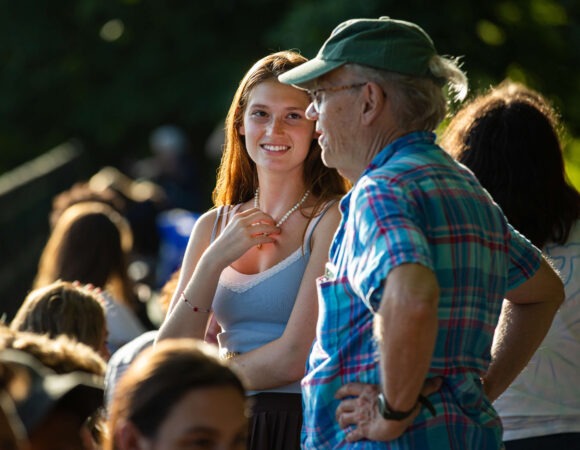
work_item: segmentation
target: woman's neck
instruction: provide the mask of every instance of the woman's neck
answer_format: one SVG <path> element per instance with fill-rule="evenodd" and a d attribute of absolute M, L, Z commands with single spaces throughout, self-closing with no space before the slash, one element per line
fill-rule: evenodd
<path fill-rule="evenodd" d="M 285 179 L 270 180 L 262 178 L 259 184 L 259 208 L 264 212 L 270 215 L 275 219 L 278 220 L 292 207 L 301 200 L 305 193 L 307 188 L 302 180 L 298 181 Z"/>

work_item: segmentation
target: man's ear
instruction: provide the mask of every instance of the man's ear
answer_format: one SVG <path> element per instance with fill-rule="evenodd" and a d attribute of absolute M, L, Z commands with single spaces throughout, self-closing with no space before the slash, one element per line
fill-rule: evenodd
<path fill-rule="evenodd" d="M 116 446 L 121 450 L 147 450 L 146 439 L 132 422 L 128 421 L 120 425 L 115 432 L 114 438 Z"/>
<path fill-rule="evenodd" d="M 382 114 L 386 101 L 386 96 L 381 86 L 374 82 L 367 82 L 367 84 L 363 87 L 365 100 L 362 113 L 362 120 L 364 124 L 369 124 Z"/>

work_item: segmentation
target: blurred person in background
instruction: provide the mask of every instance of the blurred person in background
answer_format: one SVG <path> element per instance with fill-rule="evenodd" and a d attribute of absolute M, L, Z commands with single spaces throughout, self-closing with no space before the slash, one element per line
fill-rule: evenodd
<path fill-rule="evenodd" d="M 3 349 L 0 353 L 0 384 L 13 386 L 11 400 L 26 432 L 26 441 L 21 439 L 21 449 L 38 450 L 96 450 L 96 444 L 87 432 L 85 422 L 102 404 L 103 387 L 101 378 L 82 372 L 72 372 L 58 375 L 27 352 Z"/>
<path fill-rule="evenodd" d="M 56 223 L 42 252 L 33 288 L 39 288 L 60 280 L 90 285 L 102 289 L 101 296 L 105 300 L 107 325 L 109 333 L 108 346 L 110 353 L 141 334 L 146 330 L 145 325 L 139 320 L 138 313 L 141 306 L 133 288 L 133 283 L 128 274 L 127 261 L 132 245 L 132 233 L 129 225 L 123 216 L 106 204 L 98 202 L 81 202 L 71 206 L 62 213 Z"/>
<path fill-rule="evenodd" d="M 158 330 L 150 330 L 137 337 L 121 347 L 114 353 L 108 362 L 105 377 L 105 403 L 108 408 L 110 405 L 116 385 L 123 374 L 135 358 L 144 350 L 153 344 Z M 158 307 L 161 321 L 163 320 L 168 310 L 178 282 L 179 276 L 179 271 L 176 271 L 163 287 L 160 292 L 156 300 Z"/>
<path fill-rule="evenodd" d="M 102 412 L 103 398 L 103 378 L 106 366 L 105 361 L 90 347 L 71 339 L 64 334 L 53 339 L 35 333 L 15 331 L 0 325 L 0 357 L 8 350 L 16 350 L 30 355 L 47 369 L 41 369 L 40 379 L 46 378 L 47 374 L 71 375 L 67 378 L 56 378 L 31 391 L 25 390 L 18 398 L 14 397 L 17 411 L 25 427 L 30 440 L 35 450 L 61 448 L 93 450 L 99 448 L 104 428 Z M 75 380 L 86 380 L 91 388 L 89 392 L 83 391 L 75 393 L 74 398 L 63 404 L 65 416 L 59 414 L 53 415 L 52 410 L 60 403 L 60 399 L 66 400 L 66 389 L 51 401 L 43 396 L 42 389 L 47 389 L 48 394 L 58 394 L 58 386 L 75 388 Z M 73 381 L 73 385 L 68 385 L 66 380 Z M 57 380 L 65 380 L 64 386 Z M 79 438 L 83 445 L 79 446 Z"/>
<path fill-rule="evenodd" d="M 566 298 L 556 315 L 548 333 L 526 367 L 494 404 L 503 422 L 505 449 L 551 450 L 557 448 L 580 449 L 580 194 L 566 178 L 559 133 L 560 129 L 559 118 L 551 105 L 541 94 L 518 83 L 506 81 L 488 92 L 477 97 L 455 115 L 442 136 L 442 146 L 459 161 L 469 167 L 500 206 L 510 222 L 549 257 L 563 279 Z"/>
<path fill-rule="evenodd" d="M 242 450 L 246 448 L 247 429 L 247 403 L 244 387 L 237 375 L 219 359 L 215 347 L 190 339 L 178 339 L 165 341 L 142 352 L 129 367 L 119 382 L 109 409 L 108 436 L 104 450 L 151 450 L 155 449 L 174 450 L 185 448 Z"/>
<path fill-rule="evenodd" d="M 101 298 L 99 293 L 65 281 L 57 281 L 46 286 L 31 291 L 27 296 L 10 324 L 11 328 L 18 331 L 28 331 L 40 334 L 44 334 L 51 338 L 63 334 L 96 350 L 104 360 L 108 360 L 110 356 L 107 344 L 108 333 L 105 315 L 105 301 Z"/>
<path fill-rule="evenodd" d="M 136 180 L 148 180 L 161 187 L 165 196 L 165 209 L 184 209 L 192 212 L 201 211 L 203 208 L 201 195 L 200 174 L 193 157 L 189 138 L 183 129 L 176 125 L 170 124 L 165 124 L 154 129 L 150 134 L 149 143 L 152 156 L 134 163 L 129 171 L 129 175 Z"/>
<path fill-rule="evenodd" d="M 71 206 L 83 202 L 95 202 L 104 203 L 112 208 L 124 217 L 130 225 L 133 244 L 127 258 L 128 271 L 133 284 L 133 288 L 142 303 L 137 305 L 139 318 L 147 328 L 154 328 L 147 316 L 146 304 L 151 297 L 155 281 L 155 274 L 159 249 L 159 235 L 156 223 L 157 216 L 163 208 L 165 198 L 161 188 L 150 182 L 144 181 L 137 182 L 124 175 L 118 170 L 109 166 L 102 168 L 87 181 L 77 182 L 68 189 L 60 193 L 53 198 L 50 216 L 51 231 L 63 212 Z"/>
<path fill-rule="evenodd" d="M 97 352 L 87 345 L 79 342 L 64 335 L 60 335 L 54 338 L 50 338 L 45 335 L 40 335 L 36 333 L 13 330 L 0 324 L 0 350 L 8 348 L 9 349 L 20 350 L 29 353 L 36 358 L 43 364 L 58 373 L 64 373 L 76 371 L 82 371 L 100 376 L 104 376 L 106 368 L 106 362 Z"/>

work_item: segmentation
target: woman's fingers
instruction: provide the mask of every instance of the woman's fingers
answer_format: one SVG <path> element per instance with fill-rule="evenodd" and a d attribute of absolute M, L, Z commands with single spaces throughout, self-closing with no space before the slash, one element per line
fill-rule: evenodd
<path fill-rule="evenodd" d="M 213 245 L 214 249 L 227 266 L 240 257 L 251 248 L 256 247 L 260 248 L 262 244 L 267 244 L 276 242 L 276 237 L 280 232 L 280 228 L 276 227 L 273 218 L 256 208 L 252 208 L 234 215 L 224 230 L 216 240 Z"/>

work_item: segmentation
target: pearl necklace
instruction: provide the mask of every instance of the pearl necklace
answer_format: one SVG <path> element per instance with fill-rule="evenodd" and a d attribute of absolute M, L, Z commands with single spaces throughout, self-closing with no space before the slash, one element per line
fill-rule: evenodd
<path fill-rule="evenodd" d="M 307 189 L 304 194 L 300 200 L 282 216 L 280 220 L 276 223 L 276 227 L 280 227 L 290 216 L 293 213 L 303 204 L 311 192 Z M 259 209 L 259 187 L 255 190 L 254 201 L 254 207 Z M 258 250 L 261 250 L 263 244 L 261 243 L 256 246 Z"/>
<path fill-rule="evenodd" d="M 301 199 L 284 214 L 278 222 L 274 225 L 279 228 L 290 216 L 293 213 L 303 204 L 308 197 L 311 191 L 306 190 Z M 259 187 L 255 190 L 254 201 L 254 207 L 259 209 Z"/>

